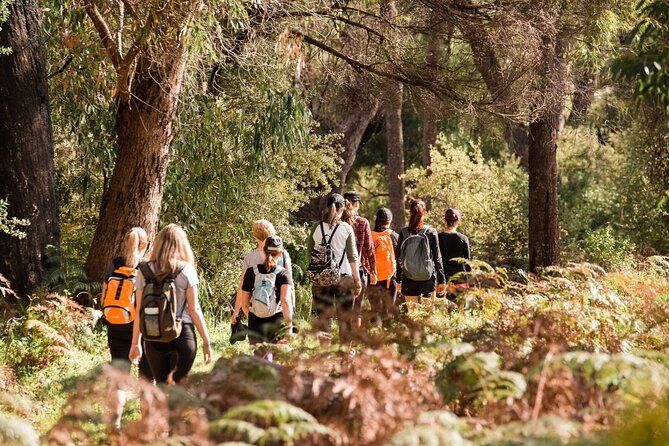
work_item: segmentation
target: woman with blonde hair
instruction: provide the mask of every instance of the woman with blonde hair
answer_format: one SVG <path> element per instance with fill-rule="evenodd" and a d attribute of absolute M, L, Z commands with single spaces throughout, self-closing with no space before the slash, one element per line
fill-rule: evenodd
<path fill-rule="evenodd" d="M 182 327 L 180 335 L 174 340 L 167 342 L 145 341 L 145 352 L 155 380 L 160 383 L 178 383 L 187 376 L 195 360 L 197 349 L 196 328 L 202 339 L 204 359 L 208 364 L 211 360 L 212 354 L 208 332 L 198 298 L 198 289 L 199 279 L 196 271 L 193 252 L 185 232 L 181 227 L 175 224 L 170 224 L 163 228 L 156 237 L 150 259 L 143 268 L 148 268 L 158 282 L 162 282 L 169 277 L 173 279 L 176 291 L 176 299 L 177 317 L 181 319 Z M 138 362 L 142 356 L 140 325 L 139 317 L 136 317 L 133 329 L 133 336 L 130 359 L 134 363 Z M 137 313 L 139 316 L 146 281 L 152 279 L 144 275 L 141 268 L 137 280 Z M 171 358 L 176 355 L 176 365 L 172 367 Z"/>
<path fill-rule="evenodd" d="M 133 316 L 132 307 L 135 297 L 135 282 L 136 269 L 148 249 L 148 237 L 146 231 L 140 227 L 134 227 L 126 233 L 121 244 L 120 255 L 113 259 L 109 265 L 105 274 L 102 286 L 103 306 L 103 323 L 107 329 L 107 340 L 112 360 L 121 366 L 125 362 L 129 371 L 130 366 L 128 360 L 131 347 L 133 330 Z M 112 393 L 112 407 L 115 417 L 114 428 L 119 430 L 126 399 L 126 389 L 118 389 Z M 139 363 L 139 375 L 149 380 L 153 380 L 151 370 L 147 360 L 143 358 Z M 123 305 L 112 305 L 122 302 L 131 306 L 125 309 Z M 107 297 L 108 290 L 111 295 Z"/>

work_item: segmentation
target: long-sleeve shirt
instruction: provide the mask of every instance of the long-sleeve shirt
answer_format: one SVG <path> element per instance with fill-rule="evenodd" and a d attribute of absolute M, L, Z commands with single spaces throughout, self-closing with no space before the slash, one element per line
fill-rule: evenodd
<path fill-rule="evenodd" d="M 443 265 L 438 240 L 438 236 L 437 231 L 432 227 L 427 225 L 423 227 L 427 237 L 436 276 L 437 283 L 445 283 L 445 279 Z M 398 248 L 396 251 L 397 265 L 397 281 L 402 282 L 402 266 L 400 260 L 401 252 L 404 239 L 408 237 L 409 232 L 409 228 L 406 227 L 400 231 L 397 244 Z"/>
<path fill-rule="evenodd" d="M 369 222 L 366 218 L 358 216 L 355 221 L 354 228 L 358 255 L 360 262 L 360 267 L 368 274 L 372 273 L 376 274 L 375 251 Z"/>
<path fill-rule="evenodd" d="M 459 258 L 471 259 L 471 255 L 469 239 L 465 236 L 457 232 L 443 232 L 438 234 L 439 244 L 441 254 L 444 267 L 444 274 L 447 279 L 457 273 L 469 271 L 471 269 L 466 265 L 456 262 L 450 259 Z"/>

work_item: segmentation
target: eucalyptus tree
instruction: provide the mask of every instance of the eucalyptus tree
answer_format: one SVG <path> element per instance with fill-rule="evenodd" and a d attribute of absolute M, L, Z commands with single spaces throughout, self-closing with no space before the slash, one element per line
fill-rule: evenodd
<path fill-rule="evenodd" d="M 29 293 L 44 283 L 47 264 L 47 245 L 60 245 L 60 230 L 54 171 L 52 133 L 50 117 L 44 46 L 41 33 L 41 10 L 38 0 L 16 0 L 12 2 L 0 2 L 0 19 L 6 11 L 7 23 L 0 23 L 0 70 L 0 147 L 2 155 L 0 166 L 0 200 L 8 200 L 10 218 L 26 220 L 30 223 L 23 231 L 26 236 L 22 238 L 0 231 L 0 250 L 3 254 L 0 260 L 0 273 L 10 280 L 12 287 L 21 294 Z"/>
<path fill-rule="evenodd" d="M 173 137 L 173 124 L 189 52 L 189 42 L 194 18 L 203 4 L 201 0 L 177 1 L 104 1 L 84 0 L 83 5 L 116 76 L 116 125 L 117 149 L 115 165 L 107 189 L 103 192 L 99 220 L 87 258 L 86 271 L 90 278 L 96 279 L 102 276 L 109 257 L 119 245 L 124 232 L 132 226 L 143 226 L 151 237 L 155 234 L 161 205 L 169 156 L 169 145 Z"/>

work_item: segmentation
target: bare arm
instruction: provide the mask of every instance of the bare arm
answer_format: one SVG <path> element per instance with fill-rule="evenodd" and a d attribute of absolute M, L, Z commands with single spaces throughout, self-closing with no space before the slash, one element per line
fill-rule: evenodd
<path fill-rule="evenodd" d="M 197 285 L 186 288 L 186 298 L 188 311 L 195 326 L 202 339 L 203 345 L 203 351 L 205 362 L 208 363 L 212 360 L 212 355 L 209 336 L 202 311 L 199 302 Z"/>
<path fill-rule="evenodd" d="M 140 362 L 142 355 L 140 324 L 139 320 L 140 316 L 140 312 L 142 297 L 142 292 L 138 288 L 135 295 L 136 303 L 135 301 L 136 313 L 135 318 L 133 322 L 133 332 L 130 352 L 129 355 L 129 359 L 132 363 L 136 365 Z"/>
<path fill-rule="evenodd" d="M 287 333 L 292 334 L 292 306 L 291 302 L 292 292 L 292 286 L 288 284 L 281 285 L 280 294 L 280 301 L 282 309 L 284 321 L 287 329 Z"/>
<path fill-rule="evenodd" d="M 246 315 L 247 313 L 248 315 L 250 308 L 250 302 L 251 292 L 242 290 L 241 292 L 242 304 L 242 308 Z"/>

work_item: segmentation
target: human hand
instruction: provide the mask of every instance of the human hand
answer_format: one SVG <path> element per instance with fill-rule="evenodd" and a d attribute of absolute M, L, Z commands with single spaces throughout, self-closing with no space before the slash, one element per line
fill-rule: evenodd
<path fill-rule="evenodd" d="M 439 296 L 441 296 L 445 294 L 446 288 L 446 284 L 444 283 L 438 283 L 436 289 L 436 294 Z"/>
<path fill-rule="evenodd" d="M 374 273 L 370 273 L 369 279 L 370 285 L 376 285 L 378 281 L 377 275 Z"/>
<path fill-rule="evenodd" d="M 212 352 L 211 347 L 209 343 L 207 343 L 203 345 L 203 354 L 205 362 L 205 363 L 209 364 L 211 362 L 212 356 Z"/>
<path fill-rule="evenodd" d="M 398 294 L 401 294 L 402 289 L 402 285 L 400 281 L 398 284 L 397 282 L 396 289 Z"/>
<path fill-rule="evenodd" d="M 137 365 L 138 365 L 141 359 L 142 355 L 142 347 L 138 344 L 134 344 L 133 346 L 132 344 L 129 354 L 129 359 L 132 364 Z"/>
<path fill-rule="evenodd" d="M 238 314 L 234 314 L 234 312 L 231 317 L 230 323 L 233 325 L 237 324 L 238 320 Z"/>
<path fill-rule="evenodd" d="M 354 296 L 359 296 L 362 290 L 362 285 L 360 280 L 359 279 L 354 281 Z"/>

